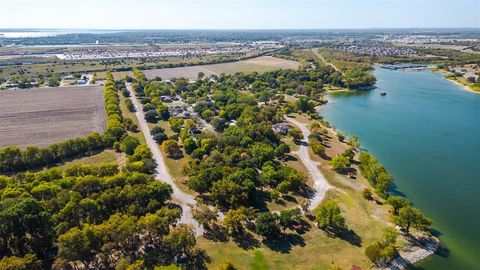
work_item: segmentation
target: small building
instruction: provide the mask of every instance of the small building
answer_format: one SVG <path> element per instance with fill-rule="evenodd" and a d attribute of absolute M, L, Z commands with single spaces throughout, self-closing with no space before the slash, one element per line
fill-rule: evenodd
<path fill-rule="evenodd" d="M 16 83 L 9 83 L 5 84 L 6 89 L 7 88 L 11 88 L 18 87 L 18 84 Z"/>
<path fill-rule="evenodd" d="M 183 111 L 185 112 L 178 113 L 176 116 L 176 117 L 181 118 L 187 119 L 191 118 L 191 114 L 189 112 Z"/>
<path fill-rule="evenodd" d="M 201 134 L 201 130 L 196 126 L 191 126 L 189 129 L 189 133 L 192 135 L 197 135 Z"/>
<path fill-rule="evenodd" d="M 272 128 L 275 132 L 284 135 L 286 135 L 291 128 L 293 127 L 288 124 L 284 123 L 273 124 Z"/>
<path fill-rule="evenodd" d="M 162 96 L 160 97 L 162 101 L 162 102 L 171 103 L 173 102 L 171 98 L 168 96 Z"/>

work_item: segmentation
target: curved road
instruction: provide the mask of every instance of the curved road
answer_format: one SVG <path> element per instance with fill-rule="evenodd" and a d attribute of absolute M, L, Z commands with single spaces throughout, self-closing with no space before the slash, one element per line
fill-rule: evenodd
<path fill-rule="evenodd" d="M 327 191 L 332 187 L 325 178 L 323 174 L 318 167 L 320 163 L 313 161 L 310 157 L 308 149 L 308 137 L 311 133 L 309 129 L 306 125 L 291 117 L 285 116 L 285 119 L 292 124 L 298 127 L 302 131 L 304 138 L 300 147 L 298 151 L 293 152 L 293 154 L 297 154 L 301 161 L 308 170 L 314 182 L 314 186 L 313 187 L 315 194 L 310 200 L 310 204 L 308 208 L 311 211 L 315 209 L 321 202 L 324 198 Z"/>
<path fill-rule="evenodd" d="M 182 215 L 180 221 L 180 223 L 193 225 L 196 230 L 197 236 L 203 234 L 203 229 L 193 217 L 190 206 L 188 205 L 196 205 L 196 202 L 193 196 L 180 190 L 169 173 L 165 164 L 163 156 L 155 140 L 154 140 L 144 116 L 142 105 L 137 98 L 130 84 L 127 84 L 126 87 L 130 93 L 130 97 L 135 107 L 140 129 L 143 133 L 147 144 L 151 151 L 156 164 L 155 173 L 155 178 L 171 185 L 173 192 L 172 199 L 182 207 Z"/>

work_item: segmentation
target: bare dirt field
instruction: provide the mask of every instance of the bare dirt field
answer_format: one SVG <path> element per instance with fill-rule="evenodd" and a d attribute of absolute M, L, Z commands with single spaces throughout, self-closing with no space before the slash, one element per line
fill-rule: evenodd
<path fill-rule="evenodd" d="M 24 90 L 8 90 L 0 91 L 0 148 L 7 146 L 17 146 L 24 148 L 31 145 L 40 146 L 45 146 L 71 138 L 86 136 L 94 132 L 103 132 L 106 125 L 106 119 L 104 107 L 103 91 L 101 86 L 81 86 L 77 87 L 40 88 Z"/>
<path fill-rule="evenodd" d="M 161 77 L 163 79 L 167 79 L 182 77 L 189 79 L 197 79 L 198 73 L 201 72 L 208 76 L 213 75 L 218 75 L 222 73 L 233 74 L 239 72 L 247 73 L 256 72 L 265 72 L 280 69 L 296 69 L 301 65 L 298 62 L 289 60 L 267 56 L 259 57 L 236 62 L 217 64 L 171 68 L 147 70 L 143 71 L 147 77 L 147 78 L 152 79 L 157 76 Z"/>

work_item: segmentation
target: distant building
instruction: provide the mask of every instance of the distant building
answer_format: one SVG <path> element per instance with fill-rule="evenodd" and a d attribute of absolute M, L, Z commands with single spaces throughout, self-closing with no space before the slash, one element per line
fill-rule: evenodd
<path fill-rule="evenodd" d="M 284 135 L 286 135 L 291 128 L 293 127 L 288 124 L 284 123 L 273 124 L 272 128 L 275 132 Z"/>
<path fill-rule="evenodd" d="M 161 97 L 162 102 L 171 103 L 172 101 L 172 99 L 168 96 L 161 96 L 160 99 Z"/>

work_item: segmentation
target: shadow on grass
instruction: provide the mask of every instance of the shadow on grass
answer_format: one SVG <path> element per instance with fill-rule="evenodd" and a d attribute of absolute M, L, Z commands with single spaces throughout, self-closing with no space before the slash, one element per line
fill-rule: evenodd
<path fill-rule="evenodd" d="M 328 229 L 324 229 L 324 230 L 327 234 L 330 237 L 336 237 L 349 243 L 354 246 L 361 247 L 362 245 L 362 240 L 360 236 L 355 232 L 351 229 L 347 228 L 326 228 Z"/>
<path fill-rule="evenodd" d="M 299 246 L 303 247 L 306 245 L 304 239 L 300 235 L 296 234 L 281 234 L 280 237 L 273 239 L 267 239 L 263 241 L 264 244 L 272 250 L 277 252 L 284 253 L 289 253 L 291 250 L 293 246 Z"/>
<path fill-rule="evenodd" d="M 295 157 L 291 155 L 287 155 L 286 160 L 289 161 L 298 161 L 298 158 Z"/>
<path fill-rule="evenodd" d="M 225 227 L 222 226 L 215 223 L 211 226 L 211 228 L 205 230 L 204 237 L 215 242 L 227 242 L 229 238 L 228 237 L 228 233 Z"/>
<path fill-rule="evenodd" d="M 239 247 L 245 250 L 248 250 L 256 248 L 260 246 L 260 242 L 256 239 L 255 239 L 253 234 L 252 234 L 247 231 L 245 231 L 242 233 L 234 236 L 233 239 L 237 244 Z"/>

